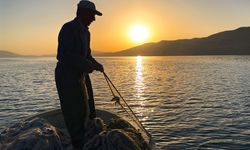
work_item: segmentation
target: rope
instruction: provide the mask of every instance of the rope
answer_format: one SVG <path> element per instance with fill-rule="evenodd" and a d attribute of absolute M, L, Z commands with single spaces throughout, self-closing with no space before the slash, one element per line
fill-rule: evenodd
<path fill-rule="evenodd" d="M 115 96 L 115 95 L 108 80 L 107 77 L 106 77 L 104 72 L 103 71 L 105 79 L 109 87 L 109 89 L 110 89 L 113 96 L 114 98 Z"/>
<path fill-rule="evenodd" d="M 151 137 L 150 133 L 148 132 L 139 120 L 138 118 L 131 108 L 122 96 L 118 90 L 107 75 L 105 74 L 107 73 L 103 72 L 104 76 L 105 79 L 110 89 L 113 96 L 113 99 L 111 100 L 115 100 L 122 108 L 133 120 L 142 130 L 144 130 L 148 137 Z M 132 115 L 130 114 L 120 102 L 120 98 L 121 98 L 129 110 L 132 114 Z M 116 91 L 120 97 L 116 96 L 115 95 L 112 89 L 112 88 L 113 87 Z M 112 87 L 110 86 L 112 85 Z"/>

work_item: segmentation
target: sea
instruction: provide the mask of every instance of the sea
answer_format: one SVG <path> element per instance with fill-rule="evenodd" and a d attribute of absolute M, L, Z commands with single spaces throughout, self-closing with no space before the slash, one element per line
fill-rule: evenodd
<path fill-rule="evenodd" d="M 138 117 L 142 123 L 151 135 L 159 149 L 174 149 L 178 150 L 185 149 L 225 149 L 236 150 L 250 149 L 250 56 L 180 56 L 146 57 L 139 56 L 135 57 L 97 57 L 96 59 L 104 65 L 105 72 Z M 51 109 L 60 108 L 54 77 L 54 71 L 56 64 L 56 59 L 53 57 L 31 57 L 27 58 L 0 58 L 0 132 L 11 125 L 31 116 Z M 96 71 L 90 74 L 92 81 L 97 108 L 111 110 L 118 106 L 111 101 L 112 96 L 108 86 L 102 73 Z"/>

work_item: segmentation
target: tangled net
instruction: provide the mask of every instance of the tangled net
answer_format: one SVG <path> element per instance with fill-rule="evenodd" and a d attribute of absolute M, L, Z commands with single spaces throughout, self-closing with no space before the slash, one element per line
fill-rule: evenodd
<path fill-rule="evenodd" d="M 36 150 L 41 149 L 56 150 L 72 150 L 74 149 L 71 144 L 70 137 L 66 129 L 60 129 L 55 127 L 45 120 L 41 118 L 35 118 L 31 120 L 26 120 L 15 124 L 9 128 L 5 129 L 0 135 L 0 150 L 15 150 L 28 149 Z M 145 150 L 149 149 L 149 147 L 140 134 L 133 126 L 123 119 L 110 120 L 108 124 L 104 124 L 103 120 L 99 118 L 92 119 L 88 123 L 88 129 L 86 133 L 83 138 L 85 144 L 82 150 Z"/>

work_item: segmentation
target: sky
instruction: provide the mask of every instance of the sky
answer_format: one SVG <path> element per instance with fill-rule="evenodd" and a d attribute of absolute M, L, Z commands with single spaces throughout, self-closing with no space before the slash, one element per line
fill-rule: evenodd
<path fill-rule="evenodd" d="M 103 17 L 96 16 L 96 21 L 92 23 L 90 27 L 91 37 L 91 49 L 95 51 L 106 52 L 111 52 L 123 50 L 145 43 L 152 42 L 158 42 L 162 40 L 167 40 L 186 39 L 198 37 L 205 37 L 215 33 L 227 30 L 233 30 L 240 27 L 246 26 L 250 26 L 250 0 L 92 0 L 96 5 L 97 9 L 103 13 Z M 57 50 L 57 36 L 63 24 L 75 18 L 76 7 L 79 0 L 0 0 L 0 50 L 5 50 L 24 55 L 37 55 L 56 54 Z M 129 36 L 130 28 L 139 24 L 147 28 L 149 34 L 147 40 L 140 42 L 133 41 Z"/>

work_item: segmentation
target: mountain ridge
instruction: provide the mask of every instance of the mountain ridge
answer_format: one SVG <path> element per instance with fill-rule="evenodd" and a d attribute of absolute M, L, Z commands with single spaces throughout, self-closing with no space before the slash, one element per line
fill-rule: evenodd
<path fill-rule="evenodd" d="M 234 30 L 229 30 L 216 33 L 210 35 L 206 37 L 186 39 L 168 40 L 162 40 L 158 42 L 153 42 L 147 43 L 140 45 L 127 49 L 116 52 L 104 52 L 94 51 L 91 53 L 95 56 L 139 56 L 137 55 L 146 56 L 160 56 L 183 55 L 250 55 L 250 27 L 241 27 Z M 0 58 L 7 57 L 26 57 L 28 56 L 16 54 L 8 51 L 0 50 Z M 42 55 L 43 57 L 48 55 Z M 39 57 L 38 55 L 33 57 Z M 51 54 L 47 56 L 52 56 Z"/>
<path fill-rule="evenodd" d="M 20 57 L 21 55 L 11 52 L 4 50 L 0 50 L 0 58 L 7 58 L 16 57 Z"/>
<path fill-rule="evenodd" d="M 138 55 L 149 56 L 156 56 L 179 55 L 250 55 L 250 27 L 241 27 L 234 30 L 223 31 L 210 35 L 206 37 L 198 38 L 187 39 L 169 40 L 163 40 L 158 42 L 152 43 L 147 43 L 121 51 L 105 54 L 112 56 L 134 56 Z"/>

